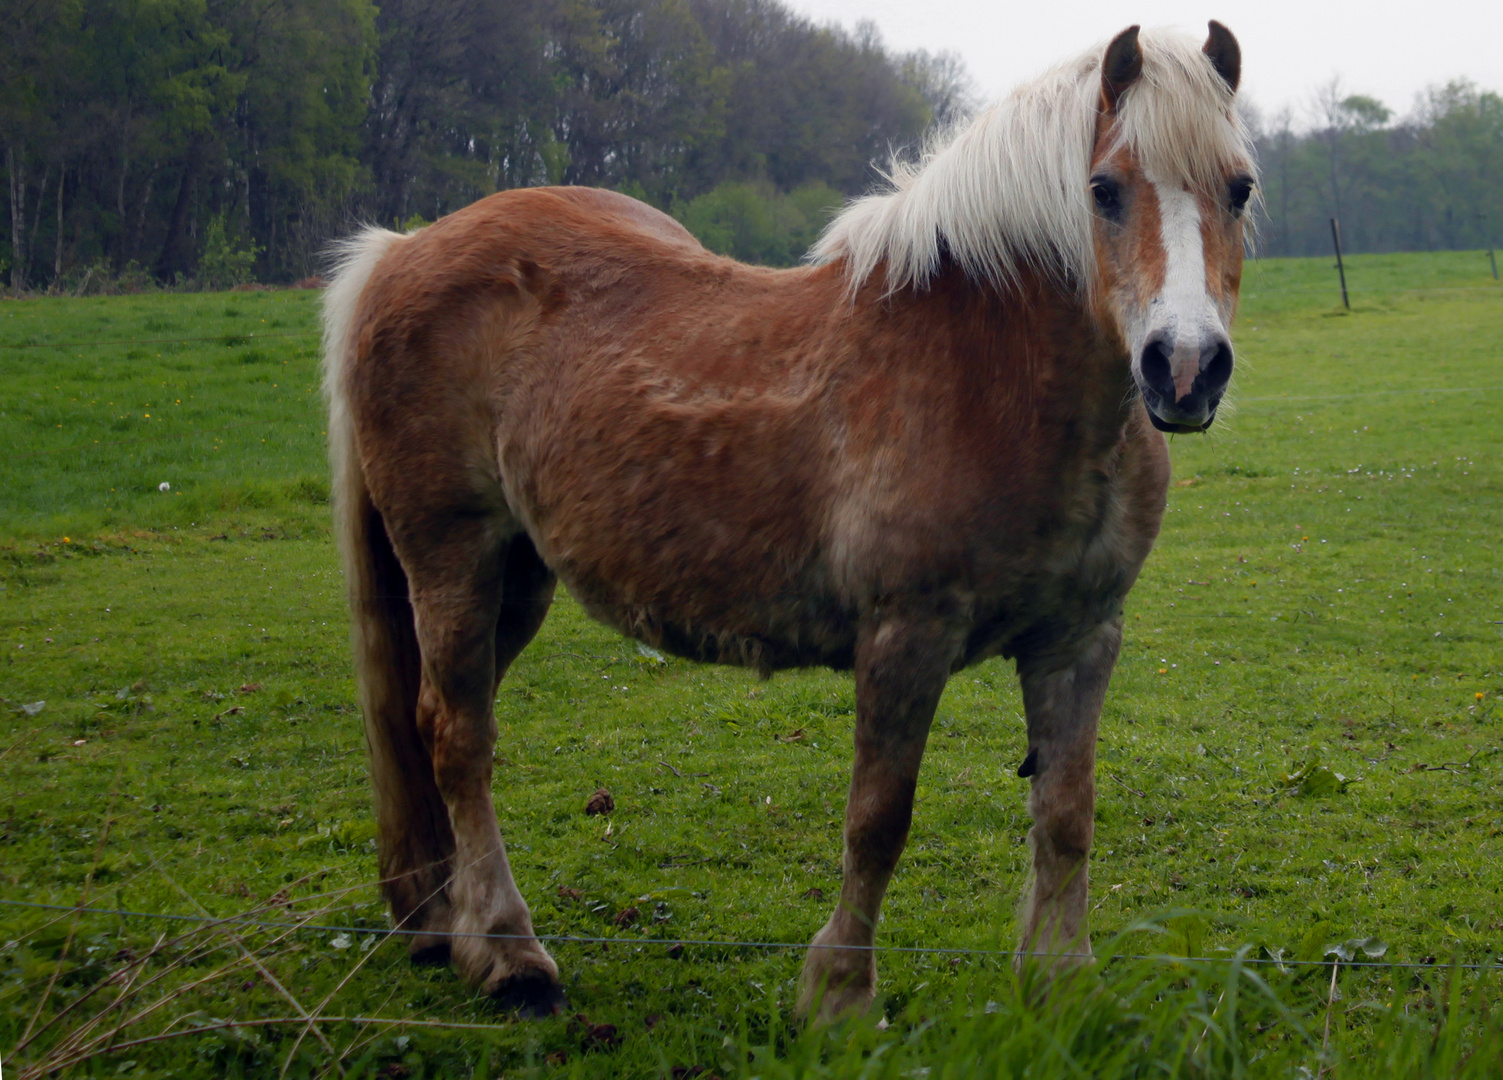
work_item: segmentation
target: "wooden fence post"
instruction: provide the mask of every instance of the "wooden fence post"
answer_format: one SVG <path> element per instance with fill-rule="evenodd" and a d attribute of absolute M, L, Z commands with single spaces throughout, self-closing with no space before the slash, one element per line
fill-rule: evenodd
<path fill-rule="evenodd" d="M 1476 215 L 1482 232 L 1488 243 L 1488 254 L 1492 275 L 1496 281 L 1499 277 L 1493 244 L 1487 226 L 1487 213 L 1479 211 Z"/>
<path fill-rule="evenodd" d="M 1350 310 L 1347 286 L 1345 278 L 1338 218 L 1332 217 L 1330 222 L 1337 263 L 1336 264 L 1340 279 L 1343 304 L 1346 310 Z"/>

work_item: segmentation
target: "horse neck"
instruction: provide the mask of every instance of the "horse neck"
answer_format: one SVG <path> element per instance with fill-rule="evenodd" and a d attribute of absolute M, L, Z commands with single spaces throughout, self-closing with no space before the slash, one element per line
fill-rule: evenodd
<path fill-rule="evenodd" d="M 974 281 L 956 267 L 947 267 L 922 289 L 906 289 L 890 295 L 863 290 L 865 304 L 876 323 L 905 327 L 888 359 L 894 364 L 952 384 L 958 400 L 985 407 L 994 417 L 1000 408 L 1021 428 L 1070 429 L 1089 449 L 1115 446 L 1130 415 L 1134 396 L 1126 348 L 1084 296 L 1039 274 L 1026 273 L 1006 286 Z"/>

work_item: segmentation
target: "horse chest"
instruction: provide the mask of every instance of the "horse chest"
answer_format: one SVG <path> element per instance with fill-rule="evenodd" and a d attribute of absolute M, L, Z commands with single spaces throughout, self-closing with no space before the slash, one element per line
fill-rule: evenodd
<path fill-rule="evenodd" d="M 1028 539 L 1015 534 L 995 537 L 996 573 L 977 590 L 976 619 L 968 640 L 963 661 L 968 664 L 994 655 L 1015 656 L 1046 644 L 1067 649 L 1102 623 L 1119 616 L 1124 597 L 1138 573 L 1152 539 L 1133 512 L 1137 492 L 1120 472 L 1095 470 L 1059 487 L 1060 501 L 1049 521 L 1033 522 Z"/>

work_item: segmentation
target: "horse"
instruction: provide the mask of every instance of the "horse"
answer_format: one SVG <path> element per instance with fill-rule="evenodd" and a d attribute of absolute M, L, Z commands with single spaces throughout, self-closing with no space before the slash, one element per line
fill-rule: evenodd
<path fill-rule="evenodd" d="M 409 235 L 371 228 L 347 240 L 324 302 L 324 350 L 336 526 L 346 575 L 385 896 L 413 959 L 446 962 L 504 1008 L 541 1016 L 567 1007 L 555 962 L 540 942 L 511 872 L 491 799 L 495 694 L 508 668 L 541 627 L 559 581 L 595 619 L 675 656 L 773 670 L 817 665 L 854 672 L 856 713 L 839 902 L 805 954 L 798 1014 L 821 1020 L 869 1010 L 878 984 L 873 948 L 881 903 L 910 829 L 917 776 L 935 706 L 950 674 L 994 656 L 1014 659 L 1026 713 L 1032 871 L 1021 909 L 1019 953 L 1055 971 L 1088 959 L 1087 903 L 1097 722 L 1121 640 L 1123 603 L 1159 532 L 1170 473 L 1164 432 L 1201 432 L 1212 424 L 1233 372 L 1231 336 L 1256 164 L 1234 104 L 1242 58 L 1234 35 L 1213 21 L 1206 41 L 1133 27 L 1021 88 L 890 175 L 886 187 L 840 210 L 802 267 L 759 269 L 708 252 L 673 218 L 618 193 L 560 186 L 498 192 Z"/>

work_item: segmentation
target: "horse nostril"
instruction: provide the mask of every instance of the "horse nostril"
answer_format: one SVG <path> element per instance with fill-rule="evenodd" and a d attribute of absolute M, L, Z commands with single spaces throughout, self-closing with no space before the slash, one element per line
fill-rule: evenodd
<path fill-rule="evenodd" d="M 1172 373 L 1171 360 L 1172 351 L 1169 345 L 1163 338 L 1155 337 L 1146 342 L 1140 357 L 1139 372 L 1144 385 L 1172 403 L 1177 397 Z"/>
<path fill-rule="evenodd" d="M 1200 361 L 1200 375 L 1197 381 L 1207 392 L 1214 393 L 1224 388 L 1229 382 L 1233 368 L 1233 354 L 1229 342 L 1221 340 L 1203 349 Z"/>

